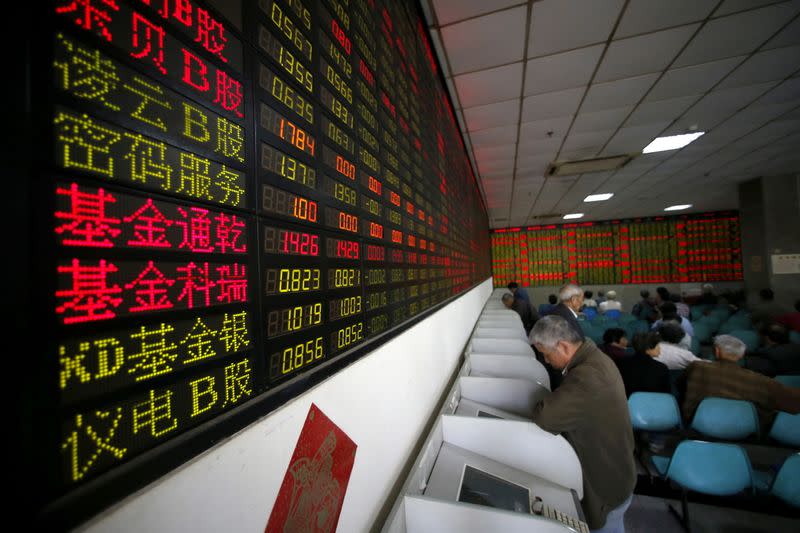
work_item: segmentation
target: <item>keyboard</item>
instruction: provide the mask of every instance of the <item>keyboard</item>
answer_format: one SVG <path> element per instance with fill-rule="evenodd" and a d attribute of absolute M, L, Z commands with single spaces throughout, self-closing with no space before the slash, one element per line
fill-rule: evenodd
<path fill-rule="evenodd" d="M 543 503 L 538 497 L 531 505 L 531 509 L 535 515 L 539 515 L 552 520 L 555 520 L 569 527 L 579 533 L 591 533 L 586 523 L 570 515 L 561 512 L 553 507 Z"/>

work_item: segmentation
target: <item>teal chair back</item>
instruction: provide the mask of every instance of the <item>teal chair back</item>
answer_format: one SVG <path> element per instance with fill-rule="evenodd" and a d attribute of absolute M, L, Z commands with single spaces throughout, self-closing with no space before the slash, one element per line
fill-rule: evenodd
<path fill-rule="evenodd" d="M 609 320 L 609 319 L 606 315 L 597 313 L 592 317 L 591 322 L 596 325 L 602 325 L 606 324 Z"/>
<path fill-rule="evenodd" d="M 800 375 L 779 375 L 774 378 L 778 381 L 787 386 L 796 388 L 800 388 Z"/>
<path fill-rule="evenodd" d="M 691 351 L 695 356 L 700 357 L 701 355 L 701 347 L 700 342 L 696 336 L 693 336 L 691 340 L 691 345 L 690 347 Z"/>
<path fill-rule="evenodd" d="M 665 476 L 686 489 L 715 496 L 727 496 L 736 494 L 752 487 L 752 471 L 749 459 L 742 448 L 733 444 L 685 440 L 678 445 L 671 459 Z"/>
<path fill-rule="evenodd" d="M 713 316 L 709 315 L 703 317 L 694 324 L 692 325 L 702 324 L 706 325 L 710 330 L 712 335 L 716 333 L 719 329 L 724 321 L 723 319 L 717 316 Z"/>
<path fill-rule="evenodd" d="M 693 324 L 693 328 L 694 334 L 693 339 L 697 339 L 698 343 L 706 343 L 710 342 L 713 334 L 712 327 L 708 323 L 700 321 Z"/>
<path fill-rule="evenodd" d="M 747 352 L 751 352 L 757 350 L 759 346 L 760 342 L 758 333 L 752 330 L 734 330 L 728 334 L 741 340 L 745 343 Z"/>
<path fill-rule="evenodd" d="M 719 317 L 723 322 L 728 319 L 731 315 L 731 311 L 726 307 L 716 307 L 710 311 L 709 316 L 715 317 Z"/>
<path fill-rule="evenodd" d="M 800 452 L 790 456 L 784 463 L 778 473 L 772 485 L 770 492 L 771 493 L 786 503 L 795 507 L 800 507 Z"/>
<path fill-rule="evenodd" d="M 696 305 L 691 307 L 690 312 L 690 317 L 693 322 L 698 320 L 703 317 L 705 312 L 710 306 L 706 304 Z"/>
<path fill-rule="evenodd" d="M 800 448 L 800 414 L 792 414 L 780 411 L 776 416 L 769 433 L 768 436 L 782 444 L 789 446 Z"/>
<path fill-rule="evenodd" d="M 629 313 L 621 313 L 619 317 L 618 316 L 618 321 L 623 328 L 624 326 L 637 320 L 637 318 L 636 317 Z"/>
<path fill-rule="evenodd" d="M 752 323 L 748 315 L 740 314 L 736 314 L 727 320 L 720 328 L 720 333 L 728 333 L 732 331 L 752 329 Z"/>
<path fill-rule="evenodd" d="M 681 421 L 680 414 L 676 400 L 673 395 L 665 393 L 635 392 L 628 398 L 628 404 L 632 427 L 636 430 L 651 431 L 670 431 L 681 427 Z"/>
<path fill-rule="evenodd" d="M 791 343 L 798 344 L 800 344 L 800 332 L 796 331 L 790 331 L 789 335 L 789 339 Z"/>
<path fill-rule="evenodd" d="M 701 401 L 696 411 L 691 424 L 691 428 L 707 436 L 724 440 L 741 440 L 753 435 L 758 435 L 759 427 L 758 416 L 754 406 L 751 402 L 713 397 L 707 397 Z"/>

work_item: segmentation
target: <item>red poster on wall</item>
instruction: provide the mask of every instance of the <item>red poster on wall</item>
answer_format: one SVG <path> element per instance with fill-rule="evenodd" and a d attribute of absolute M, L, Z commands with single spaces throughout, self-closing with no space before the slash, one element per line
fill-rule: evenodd
<path fill-rule="evenodd" d="M 265 533 L 326 533 L 335 532 L 358 446 L 316 406 L 312 403 L 266 527 Z"/>

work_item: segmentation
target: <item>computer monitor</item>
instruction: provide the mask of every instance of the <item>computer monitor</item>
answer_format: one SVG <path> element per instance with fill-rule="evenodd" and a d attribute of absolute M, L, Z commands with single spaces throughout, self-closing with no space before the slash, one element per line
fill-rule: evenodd
<path fill-rule="evenodd" d="M 530 513 L 530 492 L 528 488 L 509 481 L 469 465 L 465 463 L 459 492 L 458 501 L 518 512 Z"/>

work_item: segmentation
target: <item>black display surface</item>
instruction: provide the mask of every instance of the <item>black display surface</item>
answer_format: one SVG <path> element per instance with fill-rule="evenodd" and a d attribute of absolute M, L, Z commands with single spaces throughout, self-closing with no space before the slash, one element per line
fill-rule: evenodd
<path fill-rule="evenodd" d="M 158 2 L 119 0 L 112 2 L 52 2 L 29 35 L 33 140 L 45 148 L 32 159 L 30 185 L 34 223 L 31 252 L 37 283 L 31 288 L 32 328 L 44 342 L 23 382 L 33 416 L 26 459 L 36 481 L 35 524 L 55 530 L 74 526 L 189 459 L 370 352 L 491 275 L 487 217 L 417 3 L 382 0 L 254 0 Z"/>

